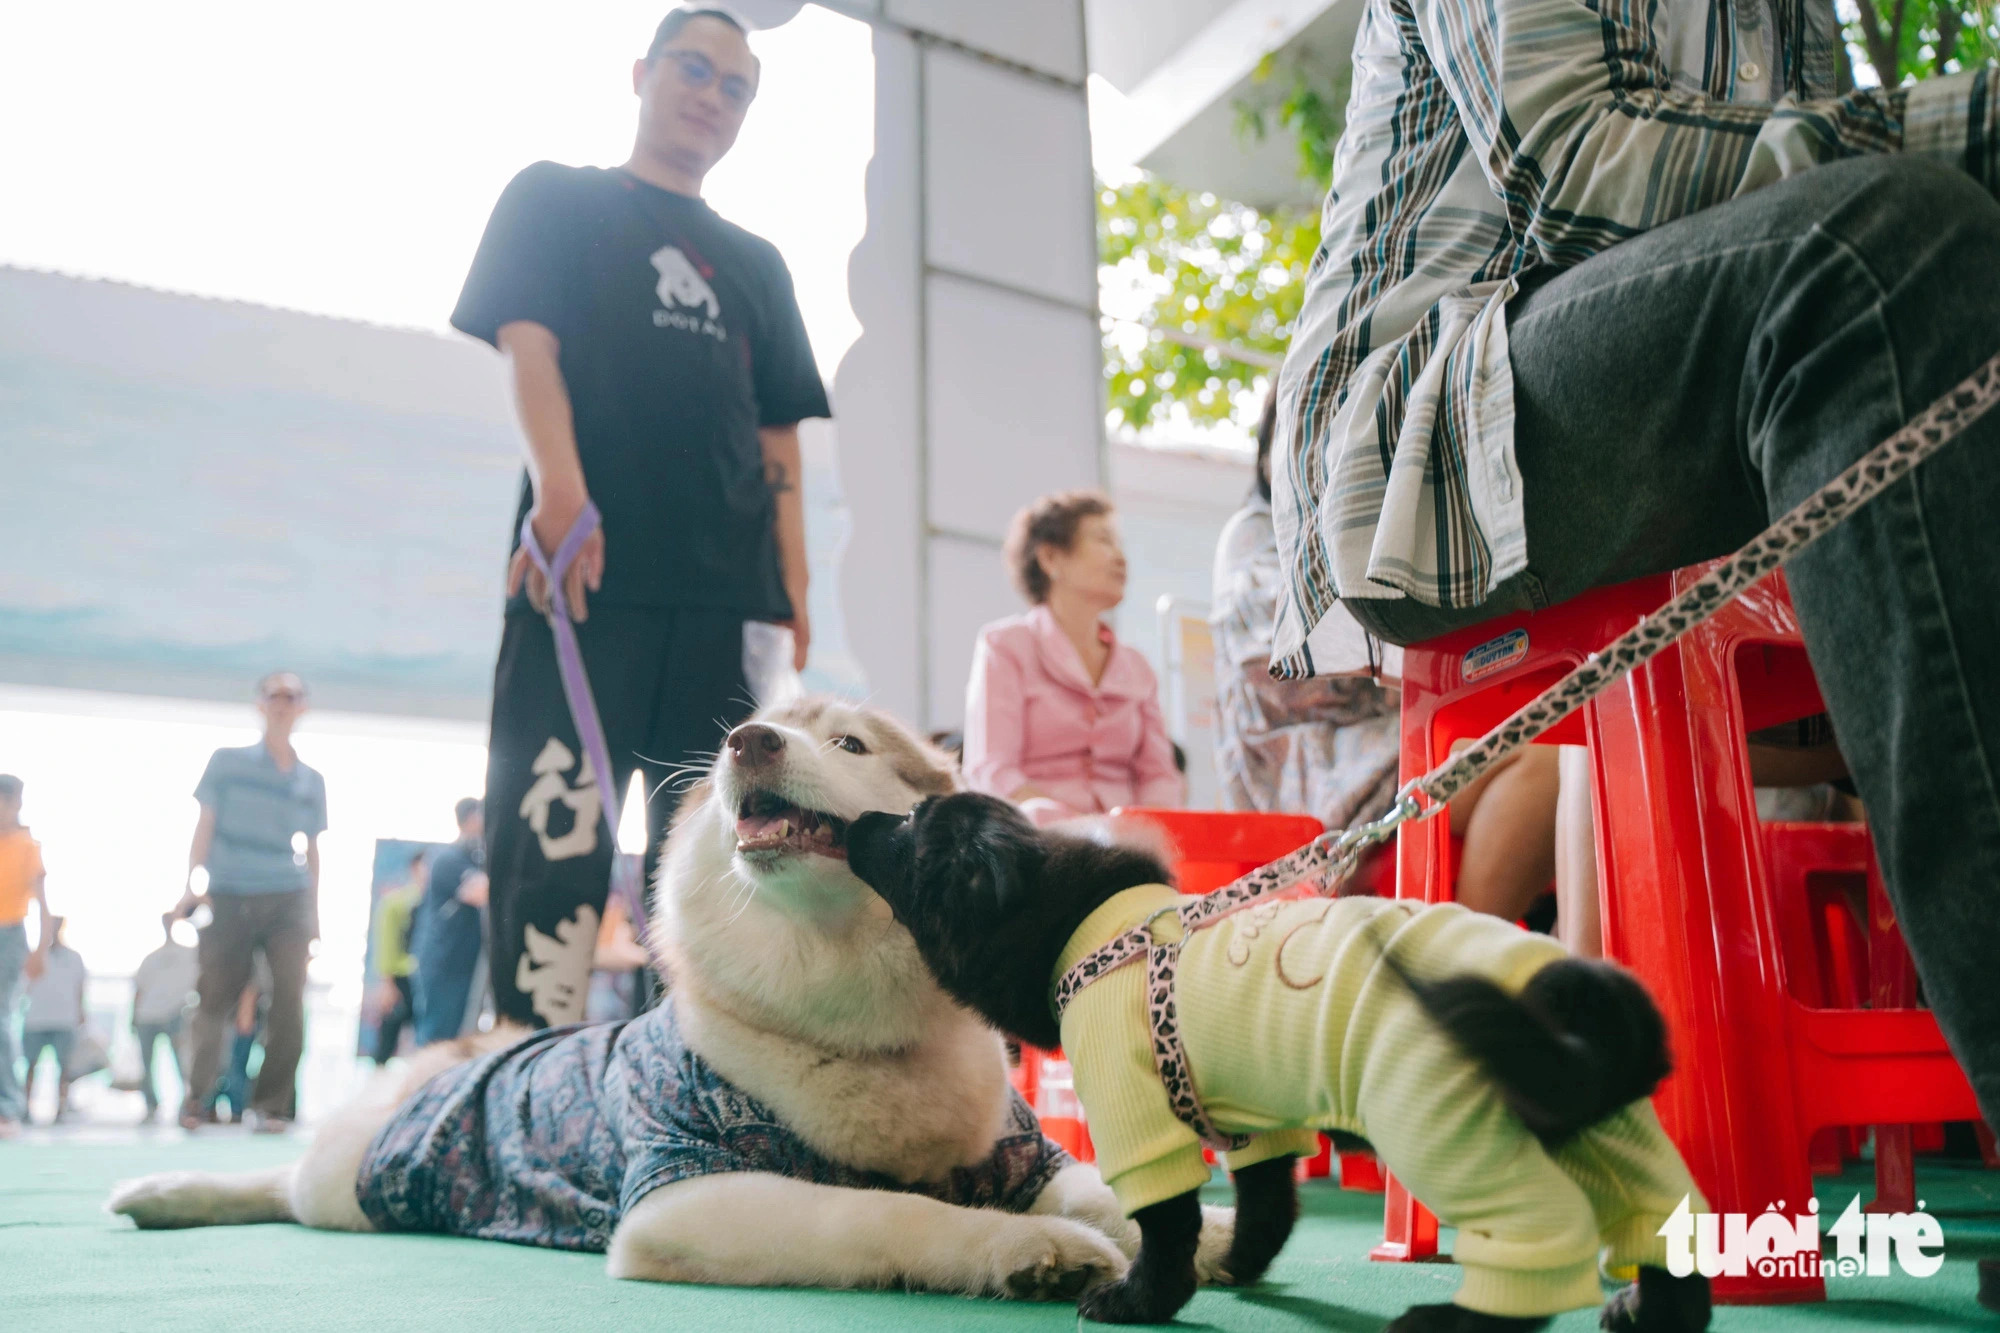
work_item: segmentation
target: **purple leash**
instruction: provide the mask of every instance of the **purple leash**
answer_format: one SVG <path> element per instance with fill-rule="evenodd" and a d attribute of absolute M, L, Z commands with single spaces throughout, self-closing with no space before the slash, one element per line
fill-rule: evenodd
<path fill-rule="evenodd" d="M 610 761 L 608 744 L 590 686 L 564 588 L 564 579 L 585 542 L 601 525 L 601 516 L 593 502 L 587 500 L 551 559 L 545 557 L 533 532 L 530 516 L 522 518 L 520 545 L 547 583 L 549 600 L 547 618 L 552 631 L 560 680 L 575 730 L 600 793 L 602 816 L 608 828 L 612 853 L 611 892 L 625 901 L 636 938 L 643 944 L 647 932 L 644 906 L 636 877 L 621 871 L 617 842 L 620 819 L 620 794 L 615 789 L 615 772 Z"/>

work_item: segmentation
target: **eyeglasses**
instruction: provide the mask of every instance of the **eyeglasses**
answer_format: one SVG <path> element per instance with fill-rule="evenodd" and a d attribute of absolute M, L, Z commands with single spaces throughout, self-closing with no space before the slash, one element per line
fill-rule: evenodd
<path fill-rule="evenodd" d="M 285 689 L 274 689 L 266 692 L 263 697 L 266 701 L 290 703 L 296 703 L 301 702 L 304 696 L 301 692 Z"/>
<path fill-rule="evenodd" d="M 704 89 L 717 80 L 717 72 L 713 63 L 699 52 L 681 49 L 670 49 L 658 53 L 662 57 L 670 59 L 677 65 L 683 86 L 696 91 Z M 719 92 L 726 105 L 733 111 L 742 112 L 751 104 L 756 92 L 754 86 L 745 78 L 735 75 L 725 75 L 720 77 Z"/>

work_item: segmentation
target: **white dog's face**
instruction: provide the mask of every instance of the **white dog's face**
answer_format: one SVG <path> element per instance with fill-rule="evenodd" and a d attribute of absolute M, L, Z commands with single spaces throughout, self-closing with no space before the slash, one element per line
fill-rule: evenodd
<path fill-rule="evenodd" d="M 949 762 L 880 711 L 823 698 L 809 698 L 765 711 L 730 734 L 714 765 L 708 802 L 721 836 L 733 839 L 734 870 L 786 904 L 806 909 L 835 907 L 869 892 L 846 868 L 845 834 L 849 822 L 870 811 L 908 812 L 925 796 L 950 792 L 956 786 Z"/>

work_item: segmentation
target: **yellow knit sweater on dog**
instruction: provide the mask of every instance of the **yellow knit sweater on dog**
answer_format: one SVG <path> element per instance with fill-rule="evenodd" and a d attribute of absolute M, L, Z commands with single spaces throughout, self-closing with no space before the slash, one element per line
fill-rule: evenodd
<path fill-rule="evenodd" d="M 1280 900 L 1246 909 L 1188 936 L 1181 952 L 1174 995 L 1190 1071 L 1204 1107 L 1220 1132 L 1257 1136 L 1226 1163 L 1232 1170 L 1280 1155 L 1314 1153 L 1319 1130 L 1341 1129 L 1364 1136 L 1411 1193 L 1459 1231 L 1454 1256 L 1467 1274 L 1456 1303 L 1492 1315 L 1535 1316 L 1598 1303 L 1596 1268 L 1665 1263 L 1657 1229 L 1685 1195 L 1697 1211 L 1706 1205 L 1647 1101 L 1635 1102 L 1549 1154 L 1503 1101 L 1487 1076 L 1432 1022 L 1403 982 L 1380 962 L 1385 949 L 1417 977 L 1483 974 L 1511 993 L 1566 952 L 1555 941 L 1453 905 L 1357 897 Z M 1154 1065 L 1142 959 L 1095 980 L 1078 994 L 1062 1017 L 1061 1033 L 1102 1171 L 1127 1214 L 1198 1187 L 1209 1177 L 1197 1136 L 1174 1115 Z M 1085 919 L 1060 956 L 1056 977 L 1108 940 L 1182 900 L 1170 886 L 1152 885 L 1120 892 Z M 1179 919 L 1168 913 L 1152 923 L 1162 939 L 1180 934 Z"/>

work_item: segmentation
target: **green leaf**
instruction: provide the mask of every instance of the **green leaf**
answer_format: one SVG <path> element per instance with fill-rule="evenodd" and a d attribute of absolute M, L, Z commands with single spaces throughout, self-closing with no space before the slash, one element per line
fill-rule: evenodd
<path fill-rule="evenodd" d="M 1319 245 L 1319 216 L 1312 209 L 1261 211 L 1205 194 L 1190 193 L 1149 176 L 1128 185 L 1099 191 L 1100 259 L 1108 273 L 1135 265 L 1155 278 L 1159 289 L 1143 321 L 1155 330 L 1170 330 L 1207 343 L 1272 356 L 1282 355 L 1301 305 L 1306 267 Z M 1269 368 L 1237 360 L 1214 347 L 1190 347 L 1155 334 L 1130 356 L 1122 348 L 1130 332 L 1109 321 L 1104 337 L 1108 407 L 1112 422 L 1135 428 L 1165 424 L 1179 407 L 1197 424 L 1234 420 L 1249 425 L 1256 406 L 1239 407 L 1236 398 L 1259 392 L 1270 376 Z"/>

